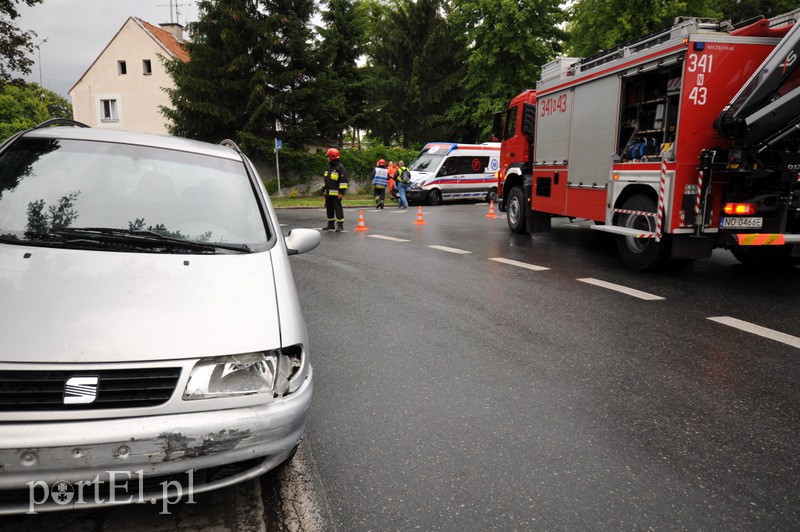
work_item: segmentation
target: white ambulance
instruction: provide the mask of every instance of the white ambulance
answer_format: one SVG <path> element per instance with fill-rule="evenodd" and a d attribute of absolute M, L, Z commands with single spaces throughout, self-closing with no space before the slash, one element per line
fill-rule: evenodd
<path fill-rule="evenodd" d="M 409 202 L 425 202 L 431 205 L 438 205 L 447 200 L 472 199 L 482 201 L 497 201 L 497 180 L 495 172 L 499 169 L 500 153 L 500 143 L 465 144 L 434 142 L 426 144 L 418 156 L 409 166 L 412 183 L 405 193 Z"/>

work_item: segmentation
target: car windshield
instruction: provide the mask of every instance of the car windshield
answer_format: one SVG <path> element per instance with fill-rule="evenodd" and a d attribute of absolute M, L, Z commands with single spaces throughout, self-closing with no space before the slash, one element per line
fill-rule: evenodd
<path fill-rule="evenodd" d="M 440 164 L 441 161 L 445 155 L 443 154 L 431 154 L 423 150 L 420 154 L 417 159 L 414 160 L 408 170 L 424 172 L 431 172 L 436 170 Z"/>
<path fill-rule="evenodd" d="M 253 188 L 242 162 L 200 154 L 143 146 L 82 140 L 21 138 L 0 156 L 0 237 L 6 242 L 34 243 L 53 242 L 69 238 L 70 246 L 93 239 L 85 237 L 105 235 L 104 243 L 108 243 L 110 233 L 118 235 L 114 241 L 119 244 L 122 233 L 134 233 L 140 241 L 150 236 L 161 237 L 162 242 L 186 241 L 208 244 L 223 244 L 230 248 L 252 249 L 266 245 L 269 234 Z"/>

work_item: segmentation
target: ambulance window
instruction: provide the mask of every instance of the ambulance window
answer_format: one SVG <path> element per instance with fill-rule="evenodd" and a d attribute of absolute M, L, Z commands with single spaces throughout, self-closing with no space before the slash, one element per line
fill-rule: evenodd
<path fill-rule="evenodd" d="M 456 174 L 458 168 L 458 164 L 457 157 L 448 157 L 445 162 L 439 175 L 452 175 Z"/>
<path fill-rule="evenodd" d="M 504 139 L 509 139 L 515 136 L 518 107 L 514 106 L 516 107 L 509 108 L 506 112 L 505 130 L 503 136 Z"/>
<path fill-rule="evenodd" d="M 458 158 L 458 174 L 480 174 L 485 172 L 489 162 L 489 156 L 463 156 Z"/>

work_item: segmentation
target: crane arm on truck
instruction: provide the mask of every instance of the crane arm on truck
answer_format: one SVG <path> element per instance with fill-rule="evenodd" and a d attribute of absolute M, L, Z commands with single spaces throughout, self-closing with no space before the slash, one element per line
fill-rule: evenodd
<path fill-rule="evenodd" d="M 733 140 L 735 146 L 754 148 L 758 150 L 766 149 L 800 127 L 800 56 L 800 24 L 794 24 L 785 34 L 780 42 L 720 114 L 714 125 L 716 130 L 724 137 Z M 764 24 L 765 20 L 752 25 Z M 781 33 L 772 29 L 773 34 Z"/>

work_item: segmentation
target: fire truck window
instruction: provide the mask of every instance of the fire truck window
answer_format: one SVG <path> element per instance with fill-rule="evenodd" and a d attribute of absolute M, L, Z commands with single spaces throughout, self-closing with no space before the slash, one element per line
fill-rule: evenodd
<path fill-rule="evenodd" d="M 509 139 L 515 136 L 518 107 L 512 107 L 507 110 L 506 113 L 505 130 L 503 136 L 504 139 Z"/>

